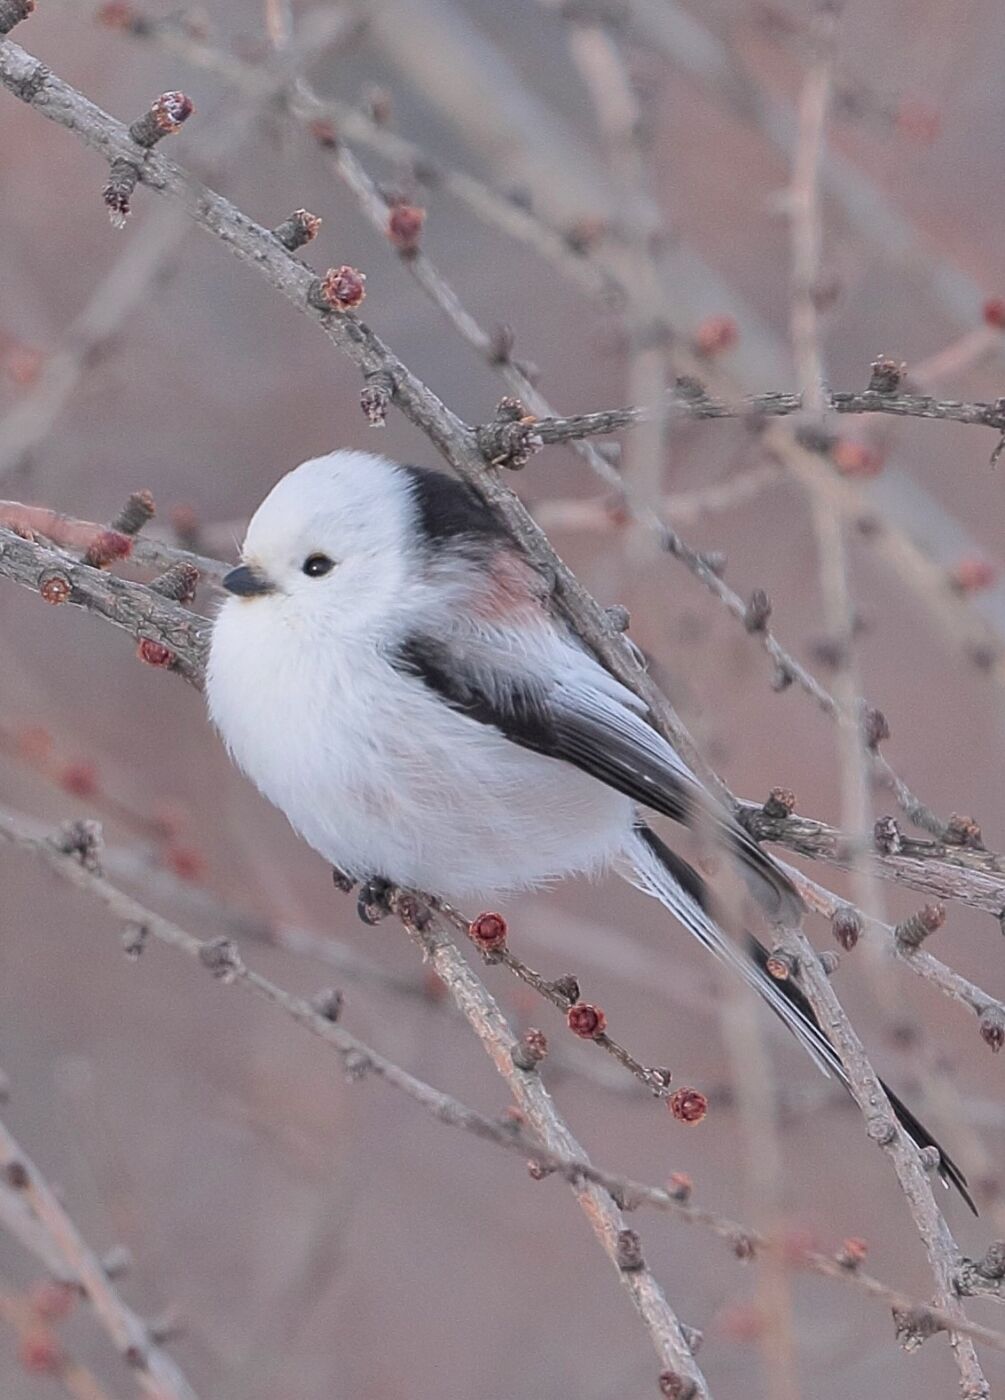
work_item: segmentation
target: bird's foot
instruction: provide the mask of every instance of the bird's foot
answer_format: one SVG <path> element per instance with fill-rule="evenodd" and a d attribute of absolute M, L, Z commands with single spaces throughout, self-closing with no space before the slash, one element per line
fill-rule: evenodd
<path fill-rule="evenodd" d="M 333 866 L 331 871 L 333 882 L 337 890 L 343 893 L 350 893 L 355 887 L 356 881 L 336 866 Z"/>
<path fill-rule="evenodd" d="M 391 882 L 382 877 L 373 877 L 362 883 L 357 900 L 357 911 L 360 919 L 369 926 L 375 926 L 391 913 L 390 897 L 394 887 Z"/>

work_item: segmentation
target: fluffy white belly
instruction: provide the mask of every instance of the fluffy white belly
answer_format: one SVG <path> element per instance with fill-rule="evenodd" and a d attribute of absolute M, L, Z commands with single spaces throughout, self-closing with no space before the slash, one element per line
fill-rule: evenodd
<path fill-rule="evenodd" d="M 474 897 L 532 885 L 566 874 L 603 868 L 622 850 L 633 820 L 629 800 L 568 765 L 520 748 L 489 727 L 449 709 L 416 679 L 398 674 L 373 653 L 335 675 L 322 661 L 310 665 L 311 674 L 285 675 L 264 663 L 249 665 L 240 629 L 228 629 L 226 609 L 215 630 L 206 686 L 211 714 L 238 764 L 310 844 L 328 860 L 355 878 L 377 875 L 445 897 Z"/>

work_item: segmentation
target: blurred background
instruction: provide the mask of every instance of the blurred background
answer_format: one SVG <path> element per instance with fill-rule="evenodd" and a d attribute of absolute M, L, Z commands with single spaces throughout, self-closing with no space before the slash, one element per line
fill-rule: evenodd
<path fill-rule="evenodd" d="M 832 81 L 826 150 L 820 164 L 822 251 L 811 295 L 828 383 L 861 390 L 877 351 L 906 362 L 920 387 L 948 398 L 995 399 L 1003 390 L 1005 264 L 1001 65 L 1005 12 L 991 0 L 852 0 L 834 24 L 805 2 L 375 0 L 345 9 L 342 29 L 306 56 L 311 89 L 354 110 L 334 126 L 386 194 L 427 210 L 421 245 L 486 332 L 534 367 L 538 389 L 564 414 L 649 400 L 690 356 L 727 392 L 794 391 L 802 382 L 790 348 L 792 168 L 807 73 Z M 147 1317 L 174 1308 L 185 1326 L 170 1348 L 200 1394 L 219 1400 L 506 1400 L 513 1396 L 620 1400 L 657 1394 L 652 1349 L 569 1193 L 554 1179 L 532 1183 L 519 1160 L 439 1125 L 377 1083 L 349 1084 L 320 1044 L 156 946 L 131 964 L 101 909 L 4 852 L 0 906 L 0 1063 L 11 1084 L 7 1121 L 96 1249 L 126 1245 L 134 1263 L 122 1290 Z M 433 466 L 434 448 L 393 409 L 381 434 L 359 412 L 359 374 L 293 306 L 141 187 L 125 230 L 112 229 L 100 198 L 105 162 L 6 94 L 0 97 L 0 461 L 3 494 L 103 522 L 139 487 L 156 497 L 155 531 L 231 559 L 250 512 L 282 471 L 333 446 L 361 447 Z M 1005 842 L 1001 645 L 1005 624 L 1001 479 L 989 467 L 993 433 L 943 422 L 845 417 L 829 425 L 822 461 L 841 495 L 855 622 L 853 660 L 826 617 L 810 491 L 747 422 L 680 422 L 625 442 L 625 473 L 743 597 L 766 588 L 778 637 L 828 685 L 854 681 L 891 723 L 885 753 L 935 812 L 973 814 L 992 849 Z M 393 923 L 365 929 L 323 864 L 230 766 L 194 690 L 137 662 L 128 637 L 6 584 L 0 590 L 0 782 L 6 803 L 47 822 L 97 815 L 111 844 L 130 848 L 148 901 L 205 936 L 221 932 L 220 906 L 338 940 L 367 970 L 242 940 L 248 960 L 298 992 L 339 984 L 348 1027 L 408 1068 L 490 1114 L 506 1110 L 506 1089 Z M 324 220 L 305 256 L 317 270 L 347 262 L 367 273 L 364 318 L 458 415 L 485 423 L 510 385 L 455 332 L 302 123 L 233 78 L 262 72 L 320 10 L 213 0 L 195 12 L 147 0 L 103 7 L 50 1 L 12 36 L 96 102 L 130 122 L 163 90 L 184 89 L 197 111 L 165 148 L 268 227 L 303 205 Z M 546 1078 L 571 1126 L 600 1164 L 655 1182 L 686 1171 L 702 1204 L 749 1220 L 759 1217 L 721 1016 L 726 990 L 698 948 L 642 896 L 614 880 L 509 900 L 505 909 L 516 951 L 550 976 L 572 971 L 630 1049 L 710 1095 L 704 1124 L 687 1127 L 497 967 L 484 976 L 516 1024 L 543 1028 L 554 1046 Z M 652 669 L 733 791 L 754 800 L 791 788 L 802 812 L 840 825 L 847 811 L 836 726 L 796 685 L 777 692 L 765 652 L 678 561 L 657 549 L 580 457 L 556 446 L 510 480 L 600 602 L 625 605 Z M 938 1193 L 964 1251 L 977 1256 L 1002 1227 L 1003 1073 L 969 1014 L 898 964 L 883 979 L 862 947 L 844 956 L 834 984 L 880 1070 L 931 1122 L 971 1176 L 983 1219 Z M 763 1012 L 781 1139 L 775 1195 L 788 1229 L 829 1249 L 862 1236 L 872 1270 L 920 1299 L 932 1293 L 925 1257 L 888 1161 L 866 1141 L 859 1114 Z M 956 1374 L 944 1336 L 909 1358 L 895 1346 L 888 1310 L 852 1291 L 802 1273 L 792 1279 L 801 1391 L 808 1397 L 955 1395 Z M 770 1393 L 758 1364 L 758 1275 L 712 1236 L 657 1215 L 639 1220 L 648 1260 L 681 1318 L 706 1333 L 698 1360 L 718 1397 Z M 932 950 L 1000 998 L 1005 990 L 997 922 L 954 904 Z M 89 1317 L 66 1323 L 64 1339 L 116 1397 L 135 1385 Z M 541 224 L 544 247 L 511 235 L 443 172 L 465 172 Z M 0 1330 L 0 1392 L 11 1400 L 60 1393 L 57 1381 L 31 1373 L 12 1329 Z M 0 1237 L 0 1292 L 22 1293 L 38 1271 Z M 882 915 L 893 923 L 919 908 L 921 896 L 884 884 Z M 814 877 L 848 895 L 848 877 L 818 865 Z M 835 947 L 825 921 L 808 921 L 818 948 Z M 970 1315 L 997 1326 L 993 1304 L 976 1300 Z M 1005 1385 L 1003 1358 L 987 1353 L 988 1376 Z M 879 792 L 871 817 L 895 810 Z"/>

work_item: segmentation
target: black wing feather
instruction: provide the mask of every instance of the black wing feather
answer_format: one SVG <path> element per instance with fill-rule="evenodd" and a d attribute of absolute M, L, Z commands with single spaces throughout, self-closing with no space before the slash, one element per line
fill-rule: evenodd
<path fill-rule="evenodd" d="M 516 744 L 549 757 L 565 761 L 641 805 L 691 828 L 703 822 L 714 822 L 715 834 L 728 845 L 750 876 L 752 887 L 772 918 L 784 911 L 785 906 L 799 910 L 798 897 L 783 874 L 742 827 L 708 805 L 696 783 L 691 786 L 676 768 L 602 720 L 553 702 L 527 682 L 510 684 L 503 704 L 488 696 L 467 673 L 462 660 L 445 644 L 430 637 L 414 636 L 398 649 L 398 664 L 418 676 L 450 705 L 482 723 L 493 725 Z"/>

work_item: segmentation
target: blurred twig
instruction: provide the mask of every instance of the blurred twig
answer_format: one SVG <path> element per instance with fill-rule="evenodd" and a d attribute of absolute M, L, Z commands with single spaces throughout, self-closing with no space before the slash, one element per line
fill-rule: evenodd
<path fill-rule="evenodd" d="M 61 1257 L 68 1275 L 82 1290 L 120 1354 L 132 1369 L 142 1389 L 155 1400 L 198 1400 L 177 1364 L 153 1341 L 146 1325 L 120 1298 L 97 1257 L 86 1244 L 50 1186 L 4 1124 L 0 1123 L 0 1169 L 7 1187 L 26 1203 L 38 1226 Z"/>

